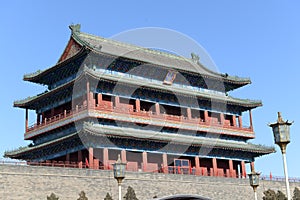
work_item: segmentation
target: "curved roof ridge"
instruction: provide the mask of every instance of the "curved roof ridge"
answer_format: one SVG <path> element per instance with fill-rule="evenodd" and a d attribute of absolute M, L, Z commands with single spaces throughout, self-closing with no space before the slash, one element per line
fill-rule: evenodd
<path fill-rule="evenodd" d="M 95 45 L 97 44 L 91 44 L 91 41 L 86 41 L 86 38 L 87 39 L 114 45 L 121 47 L 126 48 L 130 51 L 131 50 L 140 50 L 147 53 L 153 54 L 159 56 L 163 56 L 167 58 L 176 59 L 180 61 L 188 62 L 188 63 L 196 68 L 199 67 L 209 75 L 216 76 L 219 78 L 226 78 L 232 80 L 240 80 L 249 83 L 251 83 L 250 78 L 244 78 L 236 76 L 230 76 L 226 73 L 220 73 L 206 67 L 202 64 L 199 61 L 195 62 L 190 58 L 165 52 L 144 47 L 139 46 L 134 44 L 130 44 L 125 42 L 119 41 L 113 39 L 103 38 L 103 37 L 87 33 L 81 32 L 80 29 L 81 28 L 74 30 L 74 28 L 70 27 L 72 31 L 72 35 L 75 40 L 83 45 L 86 45 L 93 49 L 94 48 L 99 51 L 101 44 Z M 197 72 L 197 71 L 198 70 L 190 70 L 186 68 L 182 68 L 182 66 L 175 66 L 173 65 L 171 66 L 167 64 L 163 65 L 162 63 L 151 63 L 154 64 L 161 65 L 167 67 L 182 70 L 193 72 Z M 114 55 L 121 56 L 123 55 L 118 55 L 116 52 L 108 51 L 103 50 L 102 52 L 111 54 Z M 143 61 L 141 57 L 131 58 L 132 59 L 136 59 L 142 61 Z M 144 62 L 148 62 L 145 59 Z M 200 71 L 199 70 L 198 73 L 200 73 Z"/>

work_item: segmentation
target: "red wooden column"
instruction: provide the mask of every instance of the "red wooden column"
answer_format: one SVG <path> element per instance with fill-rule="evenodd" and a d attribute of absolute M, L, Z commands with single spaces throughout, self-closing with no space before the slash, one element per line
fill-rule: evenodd
<path fill-rule="evenodd" d="M 82 151 L 80 150 L 79 149 L 77 157 L 78 165 L 79 168 L 82 168 Z"/>
<path fill-rule="evenodd" d="M 246 174 L 245 163 L 244 161 L 241 161 L 241 168 L 242 174 L 242 178 L 246 178 Z"/>
<path fill-rule="evenodd" d="M 102 95 L 103 94 L 99 93 L 97 95 L 98 102 L 97 103 L 98 105 L 102 105 Z"/>
<path fill-rule="evenodd" d="M 120 105 L 120 97 L 119 96 L 115 96 L 115 107 L 119 107 Z"/>
<path fill-rule="evenodd" d="M 236 115 L 232 115 L 233 126 L 236 127 L 237 126 L 236 121 Z"/>
<path fill-rule="evenodd" d="M 99 169 L 99 159 L 94 159 L 93 165 L 93 169 Z"/>
<path fill-rule="evenodd" d="M 103 151 L 103 160 L 104 168 L 105 170 L 109 169 L 109 165 L 108 161 L 109 159 L 108 148 L 104 148 Z"/>
<path fill-rule="evenodd" d="M 191 108 L 187 108 L 187 117 L 188 119 L 192 119 Z"/>
<path fill-rule="evenodd" d="M 252 173 L 253 172 L 255 171 L 254 161 L 250 163 L 250 167 Z"/>
<path fill-rule="evenodd" d="M 213 170 L 213 176 L 217 176 L 218 175 L 217 170 L 218 172 L 217 163 L 217 159 L 216 158 L 212 158 Z"/>
<path fill-rule="evenodd" d="M 28 130 L 28 108 L 26 108 L 25 115 L 25 132 L 29 131 Z"/>
<path fill-rule="evenodd" d="M 252 112 L 253 111 L 249 110 L 249 114 L 250 124 L 250 129 L 253 130 L 252 116 Z"/>
<path fill-rule="evenodd" d="M 239 114 L 238 119 L 239 127 L 242 128 L 243 127 L 242 122 L 242 116 L 240 115 Z"/>
<path fill-rule="evenodd" d="M 204 122 L 205 122 L 209 123 L 209 119 L 208 112 L 206 109 L 204 112 Z"/>
<path fill-rule="evenodd" d="M 233 162 L 230 158 L 229 163 L 229 171 L 230 177 L 234 177 L 233 174 L 234 176 L 233 169 Z"/>
<path fill-rule="evenodd" d="M 140 101 L 141 100 L 137 99 L 135 101 L 136 108 L 136 112 L 140 112 Z"/>
<path fill-rule="evenodd" d="M 147 152 L 144 151 L 142 154 L 143 166 L 143 171 L 146 172 L 147 170 L 147 163 L 148 165 L 147 156 Z"/>
<path fill-rule="evenodd" d="M 163 162 L 163 172 L 166 174 L 168 174 L 168 169 L 167 154 L 165 153 L 164 152 L 162 156 Z"/>
<path fill-rule="evenodd" d="M 93 92 L 90 91 L 89 96 L 89 102 L 90 100 L 89 105 L 93 108 L 95 108 L 96 103 L 95 100 Z"/>
<path fill-rule="evenodd" d="M 155 111 L 158 116 L 160 113 L 160 107 L 159 103 L 155 103 Z"/>
<path fill-rule="evenodd" d="M 94 155 L 93 152 L 93 148 L 91 147 L 88 148 L 89 156 L 89 161 L 88 159 L 89 163 L 89 168 L 93 169 L 94 160 L 93 159 Z"/>
<path fill-rule="evenodd" d="M 200 175 L 201 174 L 200 163 L 200 159 L 197 155 L 195 158 L 195 165 L 196 171 L 196 175 Z"/>
<path fill-rule="evenodd" d="M 128 162 L 127 161 L 126 154 L 126 150 L 123 149 L 121 152 L 121 161 L 124 163 Z"/>
<path fill-rule="evenodd" d="M 220 113 L 220 121 L 221 125 L 224 125 L 225 118 L 224 117 L 224 113 Z"/>
<path fill-rule="evenodd" d="M 91 107 L 89 106 L 90 102 L 90 85 L 88 80 L 87 79 L 86 86 L 86 95 L 87 95 L 86 99 L 87 97 L 86 101 L 87 105 L 87 109 L 88 109 Z"/>

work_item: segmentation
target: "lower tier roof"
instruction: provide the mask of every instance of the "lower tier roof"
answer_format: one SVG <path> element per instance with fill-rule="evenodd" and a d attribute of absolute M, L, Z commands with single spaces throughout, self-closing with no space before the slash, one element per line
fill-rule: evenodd
<path fill-rule="evenodd" d="M 104 138 L 109 139 L 128 140 L 128 139 L 139 142 L 147 142 L 169 144 L 176 147 L 177 145 L 180 150 L 180 146 L 193 147 L 202 147 L 210 149 L 246 153 L 250 154 L 255 157 L 275 152 L 274 147 L 268 147 L 261 145 L 254 144 L 246 142 L 237 141 L 214 138 L 207 138 L 195 136 L 170 133 L 164 133 L 156 131 L 143 130 L 139 130 L 131 128 L 120 127 L 100 125 L 99 124 L 85 123 L 82 129 L 77 132 L 39 145 L 23 147 L 13 151 L 5 152 L 5 157 L 7 157 L 26 160 L 26 154 L 32 154 L 42 151 L 43 153 L 43 149 L 50 149 L 55 146 L 56 147 L 64 148 L 63 144 L 67 141 L 73 143 L 71 146 L 81 145 L 82 146 L 87 143 L 92 146 L 97 146 L 97 143 L 103 145 Z M 67 149 L 63 150 L 67 152 Z"/>

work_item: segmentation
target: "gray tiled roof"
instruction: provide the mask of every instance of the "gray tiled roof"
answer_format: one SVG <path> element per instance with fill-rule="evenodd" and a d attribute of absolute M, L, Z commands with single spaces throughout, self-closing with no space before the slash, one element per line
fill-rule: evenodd
<path fill-rule="evenodd" d="M 213 138 L 190 136 L 192 135 L 185 135 L 170 133 L 164 133 L 156 131 L 145 130 L 141 130 L 130 128 L 109 126 L 96 124 L 96 125 L 89 123 L 84 123 L 83 129 L 70 135 L 59 138 L 36 146 L 31 147 L 27 146 L 11 151 L 5 152 L 5 156 L 8 157 L 21 154 L 30 151 L 45 147 L 53 144 L 73 137 L 82 132 L 87 132 L 90 134 L 102 136 L 113 137 L 120 137 L 137 139 L 146 140 L 167 142 L 175 144 L 180 144 L 196 146 L 206 146 L 212 148 L 226 149 L 233 150 L 237 150 L 251 152 L 261 154 L 266 154 L 275 152 L 274 147 L 270 147 L 243 142 Z"/>
<path fill-rule="evenodd" d="M 94 71 L 88 68 L 84 68 L 84 72 L 99 79 L 105 79 L 115 81 L 132 84 L 151 85 L 151 87 L 159 90 L 174 91 L 184 95 L 201 97 L 214 100 L 218 100 L 230 104 L 236 105 L 240 105 L 251 108 L 262 106 L 262 102 L 259 100 L 242 99 L 236 98 L 229 96 L 222 95 L 215 93 L 209 93 L 202 91 L 196 91 L 191 89 L 178 87 L 174 85 L 169 85 L 159 84 L 152 82 L 146 82 L 149 80 L 141 80 L 123 76 L 121 78 L 114 74 L 106 74 Z M 19 100 L 14 102 L 14 106 L 19 107 L 25 106 L 27 104 L 38 99 L 42 99 L 44 95 L 49 95 L 49 93 L 53 93 L 59 90 L 69 84 L 71 83 L 69 82 L 60 86 L 49 92 L 44 93 L 33 97 L 29 97 L 23 100 Z M 76 78 L 77 80 L 82 74 L 78 76 Z M 75 80 L 71 81 L 72 82 Z"/>
<path fill-rule="evenodd" d="M 176 144 L 182 144 L 196 146 L 207 146 L 212 148 L 216 148 L 236 150 L 246 151 L 263 154 L 275 152 L 274 147 L 269 147 L 261 145 L 252 144 L 252 143 L 221 139 L 216 138 L 200 137 L 189 135 L 185 135 L 173 133 L 166 133 L 155 131 L 136 129 L 132 128 L 109 126 L 97 124 L 96 125 L 89 123 L 85 123 L 83 129 L 91 134 L 112 137 L 124 137 L 145 140 L 159 141 L 168 142 Z"/>
<path fill-rule="evenodd" d="M 223 74 L 215 72 L 205 67 L 199 62 L 194 62 L 192 59 L 164 52 L 147 48 L 137 46 L 101 37 L 77 31 L 72 31 L 72 37 L 78 42 L 83 45 L 86 45 L 92 49 L 98 51 L 120 57 L 124 57 L 135 60 L 161 66 L 172 69 L 182 70 L 217 78 L 222 79 L 226 79 L 229 81 L 233 81 L 244 82 L 245 84 L 250 83 L 250 78 L 243 78 L 235 76 L 228 76 L 227 74 Z"/>

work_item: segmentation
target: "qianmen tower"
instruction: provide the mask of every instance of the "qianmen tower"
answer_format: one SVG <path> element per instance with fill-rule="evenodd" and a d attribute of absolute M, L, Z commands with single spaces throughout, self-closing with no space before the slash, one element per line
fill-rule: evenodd
<path fill-rule="evenodd" d="M 251 83 L 250 79 L 232 76 L 211 71 L 201 64 L 197 55 L 193 54 L 191 59 L 155 50 L 140 47 L 80 32 L 80 25 L 70 25 L 71 37 L 62 55 L 53 67 L 24 76 L 24 80 L 47 86 L 47 91 L 36 96 L 13 102 L 15 106 L 26 110 L 24 139 L 33 141 L 29 146 L 5 153 L 7 157 L 24 160 L 29 164 L 99 169 L 110 169 L 120 153 L 122 161 L 127 162 L 127 171 L 138 171 L 162 173 L 173 173 L 233 177 L 246 177 L 245 163 L 251 163 L 252 168 L 256 157 L 274 152 L 274 148 L 250 143 L 247 141 L 255 137 L 252 121 L 252 109 L 263 105 L 260 101 L 249 100 L 231 97 L 227 94 L 231 91 Z M 28 110 L 36 111 L 36 124 L 28 125 Z"/>

